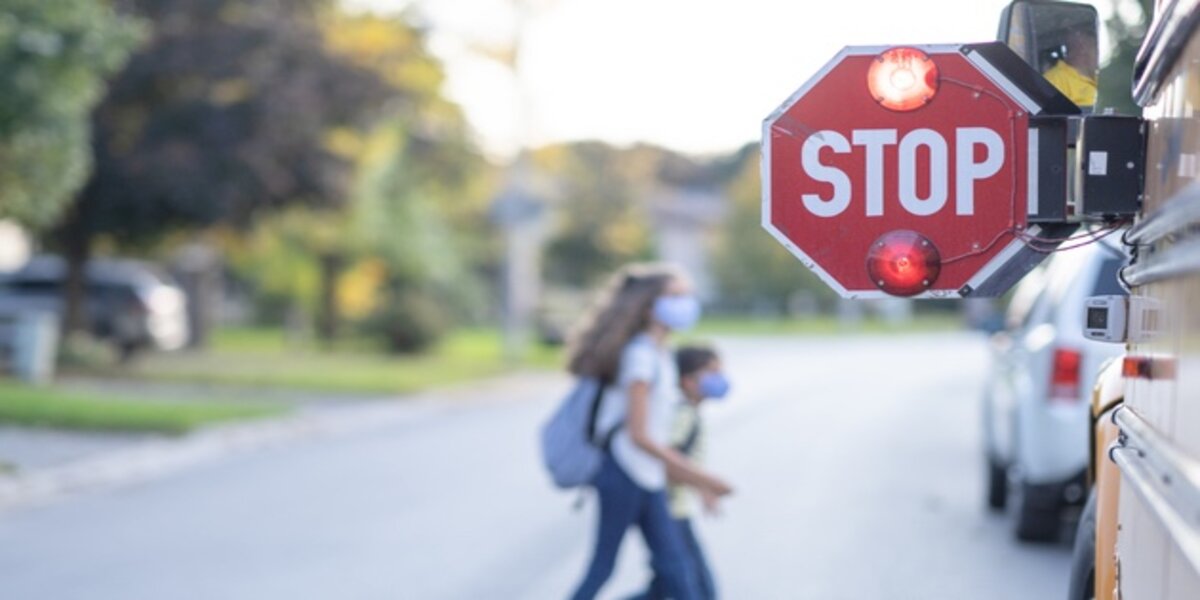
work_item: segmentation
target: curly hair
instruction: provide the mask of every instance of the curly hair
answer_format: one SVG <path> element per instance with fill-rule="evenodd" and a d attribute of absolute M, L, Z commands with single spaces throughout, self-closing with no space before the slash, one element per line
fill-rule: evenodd
<path fill-rule="evenodd" d="M 610 380 L 615 378 L 622 350 L 631 338 L 649 326 L 651 309 L 655 299 L 662 295 L 673 280 L 684 276 L 684 272 L 674 265 L 659 263 L 628 264 L 612 276 L 589 311 L 575 328 L 570 340 L 568 354 L 568 370 L 575 375 Z"/>

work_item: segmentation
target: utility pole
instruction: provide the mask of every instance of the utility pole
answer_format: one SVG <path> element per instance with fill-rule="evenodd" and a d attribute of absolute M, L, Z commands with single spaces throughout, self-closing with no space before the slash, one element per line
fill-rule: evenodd
<path fill-rule="evenodd" d="M 531 99 L 520 65 L 526 28 L 537 10 L 547 8 L 551 3 L 544 0 L 511 0 L 516 18 L 510 47 L 504 58 L 514 78 L 518 98 L 517 121 L 518 140 L 516 153 L 508 168 L 507 184 L 492 204 L 492 220 L 501 228 L 505 247 L 503 270 L 503 314 L 504 358 L 511 364 L 519 363 L 524 355 L 529 329 L 541 295 L 541 253 L 543 242 L 542 218 L 545 211 L 544 203 L 535 193 L 535 169 L 530 155 L 533 129 Z"/>

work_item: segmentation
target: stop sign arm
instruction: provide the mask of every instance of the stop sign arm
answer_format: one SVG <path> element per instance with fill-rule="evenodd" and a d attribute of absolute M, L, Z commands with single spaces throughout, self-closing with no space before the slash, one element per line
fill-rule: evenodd
<path fill-rule="evenodd" d="M 763 122 L 763 226 L 805 265 L 842 296 L 852 298 L 882 297 L 889 288 L 864 268 L 866 252 L 884 239 L 881 234 L 910 230 L 934 249 L 939 261 L 917 288 L 903 287 L 917 297 L 997 296 L 1044 258 L 1054 244 L 1067 238 L 1079 226 L 1038 222 L 1040 206 L 1057 206 L 1065 196 L 1066 169 L 1048 170 L 1042 164 L 1066 162 L 1065 136 L 1050 135 L 1052 128 L 1081 111 L 1002 43 L 992 43 L 892 48 L 847 46 Z M 907 85 L 925 95 L 912 101 L 887 85 Z M 908 267 L 915 257 L 894 252 Z M 876 71 L 904 75 L 880 79 Z M 908 59 L 916 70 L 904 73 Z"/>
<path fill-rule="evenodd" d="M 1002 296 L 1022 278 L 1040 264 L 1053 249 L 1070 238 L 1081 226 L 1077 223 L 1059 223 L 1057 224 L 1033 225 L 1027 230 L 1027 234 L 1048 240 L 1044 245 L 1032 246 L 1023 239 L 1018 238 L 1009 243 L 1001 253 L 979 272 L 959 290 L 958 295 L 964 297 L 992 298 Z"/>
<path fill-rule="evenodd" d="M 1081 109 L 1072 102 L 1039 73 L 1031 67 L 1006 45 L 1000 42 L 993 42 L 962 45 L 962 51 L 995 82 L 1013 97 L 1018 99 L 1022 96 L 1029 100 L 1021 102 L 1030 113 L 1036 115 L 1054 115 L 1065 116 L 1081 114 Z"/>

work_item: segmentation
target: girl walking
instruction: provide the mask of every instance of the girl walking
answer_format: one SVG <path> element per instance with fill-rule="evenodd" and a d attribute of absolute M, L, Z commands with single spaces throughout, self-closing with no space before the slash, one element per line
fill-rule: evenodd
<path fill-rule="evenodd" d="M 652 565 L 669 597 L 679 600 L 693 600 L 701 597 L 697 574 L 693 572 L 686 544 L 669 511 L 665 491 L 668 467 L 679 480 L 714 498 L 731 493 L 729 485 L 701 469 L 670 445 L 671 428 L 678 401 L 678 372 L 669 348 L 670 334 L 690 328 L 699 320 L 699 303 L 692 294 L 690 282 L 681 271 L 664 265 L 631 265 L 616 274 L 596 308 L 573 341 L 568 369 L 577 376 L 600 378 L 607 386 L 597 417 L 597 430 L 608 447 L 605 461 L 593 484 L 599 497 L 598 524 L 593 554 L 586 575 L 572 597 L 577 600 L 593 599 L 610 576 L 626 530 L 636 523 L 650 551 Z"/>

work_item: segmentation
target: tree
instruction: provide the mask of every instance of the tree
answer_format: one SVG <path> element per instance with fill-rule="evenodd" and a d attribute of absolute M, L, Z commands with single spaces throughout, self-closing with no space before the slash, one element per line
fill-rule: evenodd
<path fill-rule="evenodd" d="M 122 0 L 119 5 L 128 13 L 144 17 L 151 25 L 151 37 L 116 77 L 94 117 L 95 170 L 61 224 L 59 239 L 68 258 L 67 330 L 79 329 L 83 267 L 95 237 L 101 233 L 126 246 L 146 243 L 174 229 L 225 224 L 247 228 L 259 213 L 294 204 L 332 210 L 344 204 L 350 179 L 350 162 L 331 147 L 330 131 L 367 126 L 394 93 L 373 74 L 329 52 L 320 35 L 317 18 L 330 9 L 326 0 Z"/>
<path fill-rule="evenodd" d="M 714 264 L 721 296 L 726 303 L 735 308 L 758 310 L 767 309 L 773 312 L 782 313 L 787 310 L 789 300 L 794 293 L 802 291 L 812 294 L 814 298 L 832 299 L 833 293 L 761 227 L 761 184 L 759 170 L 759 155 L 756 145 L 748 145 L 738 154 L 737 173 L 728 184 L 727 193 L 732 203 L 730 213 L 723 227 L 715 254 Z"/>
<path fill-rule="evenodd" d="M 1101 111 L 1109 107 L 1119 114 L 1140 114 L 1140 108 L 1134 102 L 1131 95 L 1134 61 L 1146 31 L 1152 11 L 1152 0 L 1114 0 L 1114 14 L 1104 24 L 1110 35 L 1111 52 L 1108 60 L 1102 68 L 1098 77 L 1098 94 L 1096 110 Z"/>
<path fill-rule="evenodd" d="M 119 67 L 139 38 L 138 23 L 118 15 L 103 0 L 9 0 L 0 7 L 0 71 L 6 75 L 0 80 L 0 218 L 12 218 L 38 229 L 52 224 L 88 175 L 91 166 L 89 113 L 103 91 L 104 78 Z"/>
<path fill-rule="evenodd" d="M 345 318 L 366 326 L 372 334 L 385 333 L 394 349 L 417 350 L 434 339 L 449 317 L 478 316 L 485 305 L 478 266 L 488 258 L 485 215 L 490 170 L 471 142 L 467 123 L 459 108 L 443 96 L 444 67 L 429 51 L 426 32 L 410 23 L 404 15 L 392 17 L 329 11 L 319 21 L 326 46 L 333 55 L 375 75 L 391 90 L 393 99 L 380 111 L 383 116 L 368 128 L 338 127 L 327 132 L 328 146 L 353 166 L 344 214 L 331 215 L 300 208 L 261 220 L 251 235 L 229 244 L 234 270 L 253 279 L 260 300 L 278 313 L 300 313 L 315 318 L 317 336 L 330 345 Z M 405 316 L 418 313 L 426 317 L 420 325 Z"/>
<path fill-rule="evenodd" d="M 557 223 L 545 251 L 546 279 L 555 284 L 577 288 L 589 287 L 625 263 L 649 258 L 652 252 L 648 221 L 649 203 L 657 186 L 663 151 L 648 146 L 620 149 L 602 142 L 589 141 L 548 146 L 535 151 L 533 161 L 539 171 L 553 179 L 556 188 L 553 201 Z"/>
<path fill-rule="evenodd" d="M 480 272 L 491 259 L 485 214 L 492 172 L 475 147 L 465 118 L 459 107 L 443 96 L 444 66 L 429 52 L 426 32 L 400 17 L 338 14 L 325 27 L 328 47 L 353 63 L 378 74 L 403 100 L 389 105 L 387 117 L 369 132 L 339 136 L 348 153 L 358 157 L 349 237 L 356 241 L 357 251 L 383 258 L 387 272 L 386 299 L 379 306 L 399 317 L 393 307 L 405 306 L 443 322 L 452 316 L 477 317 L 484 305 Z M 405 329 L 396 318 L 383 318 L 384 328 Z M 418 350 L 420 345 L 401 340 L 393 349 Z M 395 341 L 408 336 L 389 335 Z"/>

